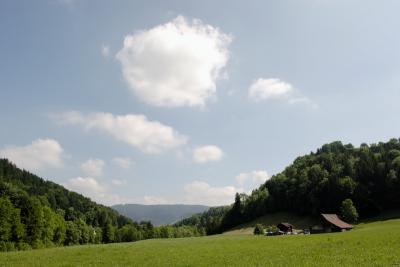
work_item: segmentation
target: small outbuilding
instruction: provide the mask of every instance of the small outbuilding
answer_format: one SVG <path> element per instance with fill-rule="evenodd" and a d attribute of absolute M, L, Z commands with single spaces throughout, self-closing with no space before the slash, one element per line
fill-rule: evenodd
<path fill-rule="evenodd" d="M 291 232 L 289 233 L 293 232 L 293 227 L 294 229 L 293 225 L 292 225 L 289 223 L 282 222 L 278 224 L 277 227 L 279 230 L 285 233 Z"/>

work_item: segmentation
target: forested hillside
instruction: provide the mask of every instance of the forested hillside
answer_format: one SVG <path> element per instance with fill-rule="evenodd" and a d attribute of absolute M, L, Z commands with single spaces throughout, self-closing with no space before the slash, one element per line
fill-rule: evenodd
<path fill-rule="evenodd" d="M 169 204 L 161 205 L 152 205 L 130 204 L 118 204 L 111 207 L 121 214 L 135 220 L 140 221 L 149 221 L 156 226 L 174 223 L 184 218 L 189 217 L 194 214 L 202 212 L 208 209 L 208 206 L 198 205 Z"/>
<path fill-rule="evenodd" d="M 6 159 L 0 159 L 0 250 L 9 250 L 80 244 L 95 243 L 105 243 L 133 241 L 152 238 L 167 238 L 174 237 L 195 236 L 203 234 L 200 228 L 188 226 L 176 227 L 169 226 L 155 227 L 149 222 L 142 222 L 138 223 L 121 215 L 113 209 L 100 205 L 81 195 L 70 191 L 59 185 L 41 178 L 24 170 L 18 168 Z"/>
<path fill-rule="evenodd" d="M 299 157 L 282 172 L 274 176 L 249 195 L 243 194 L 237 194 L 233 205 L 221 211 L 219 216 L 213 216 L 209 211 L 189 218 L 178 223 L 178 225 L 195 225 L 206 228 L 208 234 L 218 233 L 242 223 L 250 221 L 258 217 L 279 211 L 285 211 L 300 215 L 316 215 L 322 212 L 327 213 L 337 213 L 351 220 L 356 220 L 358 216 L 365 218 L 376 215 L 383 211 L 400 208 L 400 144 L 399 139 L 393 139 L 388 142 L 368 145 L 364 144 L 357 148 L 350 144 L 344 145 L 339 141 L 324 145 L 314 153 Z"/>
<path fill-rule="evenodd" d="M 18 168 L 5 159 L 0 160 L 0 250 L 8 250 L 92 243 L 106 243 L 132 241 L 151 238 L 164 238 L 215 234 L 262 216 L 279 211 L 283 211 L 301 215 L 316 215 L 320 213 L 337 213 L 354 220 L 359 216 L 364 218 L 376 215 L 385 210 L 400 209 L 400 143 L 398 139 L 393 139 L 388 142 L 368 145 L 364 144 L 357 148 L 337 142 L 325 145 L 316 151 L 298 158 L 282 172 L 272 177 L 249 195 L 237 194 L 232 206 L 211 208 L 205 212 L 180 221 L 173 226 L 154 227 L 150 222 L 137 223 L 108 207 L 102 206 L 79 194 L 67 190 L 61 186 Z"/>
<path fill-rule="evenodd" d="M 211 207 L 206 211 L 202 213 L 195 214 L 176 223 L 175 226 L 195 226 L 200 228 L 204 230 L 208 235 L 220 233 L 222 231 L 221 227 L 222 221 L 225 216 L 231 209 L 229 206 L 224 206 L 220 207 Z"/>

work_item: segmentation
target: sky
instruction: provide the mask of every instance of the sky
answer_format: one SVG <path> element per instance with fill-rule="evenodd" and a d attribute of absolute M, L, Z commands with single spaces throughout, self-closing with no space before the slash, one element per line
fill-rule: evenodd
<path fill-rule="evenodd" d="M 6 157 L 19 166 L 106 205 L 121 203 L 166 204 L 180 203 L 216 206 L 233 203 L 235 192 L 249 192 L 286 167 L 298 156 L 307 154 L 326 143 L 338 140 L 356 145 L 384 141 L 400 136 L 400 33 L 399 1 L 338 0 L 216 1 L 151 0 L 147 1 L 63 0 L 21 1 L 0 1 L 0 157 Z"/>

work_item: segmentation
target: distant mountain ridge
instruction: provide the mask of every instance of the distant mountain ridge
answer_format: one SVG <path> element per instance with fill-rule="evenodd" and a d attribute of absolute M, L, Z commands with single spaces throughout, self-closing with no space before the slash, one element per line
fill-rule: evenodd
<path fill-rule="evenodd" d="M 150 221 L 157 226 L 165 224 L 172 224 L 184 218 L 191 217 L 193 214 L 200 213 L 205 211 L 210 207 L 202 205 L 169 204 L 152 205 L 134 204 L 119 204 L 111 207 L 125 216 L 132 218 L 137 221 Z"/>

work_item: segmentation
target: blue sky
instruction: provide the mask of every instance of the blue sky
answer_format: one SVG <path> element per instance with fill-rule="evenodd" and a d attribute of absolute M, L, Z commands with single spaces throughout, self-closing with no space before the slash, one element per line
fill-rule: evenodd
<path fill-rule="evenodd" d="M 126 203 L 189 203 L 215 205 L 232 203 L 235 191 L 248 192 L 292 162 L 297 156 L 309 153 L 325 143 L 338 140 L 355 144 L 384 141 L 399 136 L 400 92 L 400 22 L 398 1 L 332 1 L 326 0 L 280 1 L 129 1 L 49 0 L 45 1 L 1 1 L 0 6 L 0 142 L 0 156 L 9 158 L 20 166 L 105 204 Z"/>

